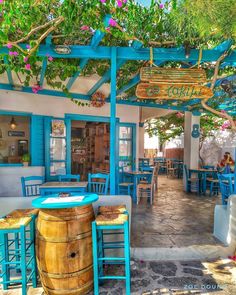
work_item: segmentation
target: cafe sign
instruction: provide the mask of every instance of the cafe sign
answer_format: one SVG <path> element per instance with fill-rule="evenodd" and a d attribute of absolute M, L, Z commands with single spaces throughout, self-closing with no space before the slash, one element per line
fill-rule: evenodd
<path fill-rule="evenodd" d="M 211 89 L 207 87 L 199 85 L 178 84 L 172 83 L 173 84 L 145 83 L 141 83 L 137 85 L 136 91 L 136 95 L 138 98 L 145 99 L 149 99 L 172 100 L 182 100 L 203 99 L 207 99 L 213 96 L 213 93 Z"/>
<path fill-rule="evenodd" d="M 206 74 L 204 70 L 199 68 L 195 69 L 191 69 L 187 68 L 188 69 L 180 68 L 169 68 L 149 67 L 142 67 L 140 73 L 140 78 L 142 82 L 146 82 L 162 84 L 173 84 L 171 83 L 180 84 L 203 84 L 207 82 Z"/>

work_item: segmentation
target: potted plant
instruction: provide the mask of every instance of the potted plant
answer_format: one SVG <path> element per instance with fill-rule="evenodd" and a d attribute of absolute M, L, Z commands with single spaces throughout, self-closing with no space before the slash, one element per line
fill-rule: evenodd
<path fill-rule="evenodd" d="M 23 166 L 28 166 L 30 161 L 30 155 L 27 153 L 22 156 L 22 160 Z"/>

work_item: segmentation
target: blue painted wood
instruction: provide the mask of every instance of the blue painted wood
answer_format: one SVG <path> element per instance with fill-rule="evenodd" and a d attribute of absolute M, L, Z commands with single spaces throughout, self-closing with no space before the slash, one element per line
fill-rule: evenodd
<path fill-rule="evenodd" d="M 110 69 L 106 71 L 106 72 L 100 80 L 89 90 L 87 94 L 89 95 L 93 95 L 102 85 L 110 80 L 111 76 L 111 67 Z M 132 46 L 134 49 L 138 49 L 142 47 L 143 45 L 142 43 L 137 41 L 133 41 Z M 117 60 L 116 71 L 118 71 L 126 62 L 127 61 L 121 60 Z"/>
<path fill-rule="evenodd" d="M 36 196 L 40 195 L 40 191 L 39 189 L 41 184 L 45 181 L 44 177 L 40 176 L 29 176 L 27 177 L 21 177 L 22 192 L 24 197 L 29 197 Z"/>
<path fill-rule="evenodd" d="M 110 112 L 110 193 L 111 195 L 115 195 L 116 191 L 116 160 L 117 162 L 116 155 L 117 155 L 116 148 L 116 133 L 117 129 L 116 124 L 116 77 L 117 65 L 116 48 L 112 48 L 111 69 L 111 76 L 110 91 L 111 95 Z"/>
<path fill-rule="evenodd" d="M 100 116 L 83 115 L 77 114 L 65 114 L 65 118 L 67 119 L 74 120 L 84 121 L 95 122 L 102 122 L 109 123 L 110 121 L 110 117 Z M 119 118 L 116 118 L 117 121 L 119 121 Z"/>
<path fill-rule="evenodd" d="M 0 251 L 1 263 L 0 261 L 2 272 L 0 276 L 2 279 L 3 289 L 6 290 L 11 286 L 17 283 L 21 283 L 22 287 L 22 295 L 27 295 L 27 283 L 32 281 L 33 287 L 35 288 L 37 284 L 36 277 L 35 245 L 34 243 L 35 239 L 35 216 L 31 216 L 31 219 L 29 216 L 29 221 L 26 225 L 22 225 L 19 227 L 14 229 L 10 228 L 0 229 Z M 20 277 L 14 280 L 15 275 L 12 270 L 16 271 Z M 20 242 L 14 238 L 15 236 Z M 28 232 L 31 234 L 26 234 Z"/>
<path fill-rule="evenodd" d="M 59 179 L 60 182 L 70 182 L 74 180 L 78 182 L 80 181 L 80 175 L 67 174 L 65 175 L 59 175 L 58 179 Z"/>
<path fill-rule="evenodd" d="M 30 134 L 31 142 L 30 147 L 31 161 L 31 165 L 34 166 L 44 166 L 45 164 L 45 147 L 44 142 L 45 144 L 44 131 L 44 116 L 36 115 L 32 115 L 31 117 Z"/>
<path fill-rule="evenodd" d="M 47 197 L 40 197 L 32 201 L 32 205 L 34 208 L 43 209 L 61 209 L 77 207 L 87 205 L 97 201 L 99 197 L 98 196 L 97 194 L 93 193 L 71 193 L 71 196 L 84 196 L 84 199 L 80 202 L 71 202 L 55 203 L 45 204 L 43 203 L 46 199 L 51 198 L 57 198 L 58 196 L 58 194 L 51 195 Z"/>
<path fill-rule="evenodd" d="M 44 120 L 44 135 L 45 153 L 45 178 L 47 182 L 50 178 L 50 142 L 51 124 L 51 117 L 46 117 Z"/>
<path fill-rule="evenodd" d="M 137 75 L 129 81 L 126 85 L 122 86 L 118 91 L 117 89 L 117 96 L 123 93 L 124 92 L 125 92 L 131 88 L 136 85 L 140 82 L 140 76 L 139 74 Z"/>
<path fill-rule="evenodd" d="M 109 224 L 105 225 L 97 225 L 95 220 L 92 224 L 93 251 L 94 263 L 93 265 L 94 269 L 94 294 L 97 295 L 99 294 L 99 284 L 104 280 L 125 280 L 126 290 L 125 294 L 129 295 L 131 294 L 130 285 L 131 287 L 130 276 L 130 247 L 129 226 L 129 222 L 127 221 L 122 224 L 116 225 Z M 106 275 L 103 274 L 103 266 L 108 265 L 114 265 L 112 264 L 121 265 L 125 265 L 125 275 L 122 276 Z M 122 241 L 108 242 L 109 243 L 104 242 L 103 236 L 109 231 L 109 235 L 113 235 L 120 234 L 121 230 L 123 237 Z M 116 249 L 119 248 L 124 248 L 124 257 L 109 256 L 106 253 L 106 249 Z"/>
<path fill-rule="evenodd" d="M 228 200 L 229 196 L 233 194 L 234 191 L 233 186 L 234 174 L 220 174 L 218 173 L 219 184 L 222 197 L 222 205 L 226 205 Z"/>
<path fill-rule="evenodd" d="M 73 195 L 73 193 L 79 194 L 80 193 L 86 193 L 87 191 L 87 185 L 83 186 L 77 187 L 70 188 L 72 187 L 65 187 L 61 188 L 57 187 L 47 187 L 49 188 L 44 187 L 40 187 L 40 194 L 42 197 L 51 195 L 56 194 L 58 195 L 62 193 L 70 193 L 68 194 Z"/>
<path fill-rule="evenodd" d="M 109 182 L 109 178 L 110 178 L 109 174 L 97 173 L 93 174 L 89 173 L 88 176 L 88 188 L 89 192 L 98 193 L 96 194 L 102 195 L 106 195 L 108 194 Z"/>
<path fill-rule="evenodd" d="M 45 75 L 47 66 L 48 57 L 44 57 L 42 64 L 42 67 L 40 76 L 40 80 L 39 84 L 42 88 L 43 84 Z"/>
<path fill-rule="evenodd" d="M 81 72 L 87 64 L 89 60 L 89 58 L 83 58 L 85 59 L 81 59 L 79 63 L 79 69 L 69 80 L 66 86 L 67 89 L 69 90 L 73 84 L 80 74 Z M 99 30 L 96 30 L 93 36 L 90 44 L 93 49 L 95 49 L 98 45 L 105 35 L 105 33 Z M 106 28 L 109 24 L 109 20 L 111 17 L 111 15 L 106 15 L 104 19 L 104 24 Z"/>

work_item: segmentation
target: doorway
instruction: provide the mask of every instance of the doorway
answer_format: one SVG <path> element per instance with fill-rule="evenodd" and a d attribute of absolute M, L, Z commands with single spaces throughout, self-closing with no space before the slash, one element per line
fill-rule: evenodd
<path fill-rule="evenodd" d="M 72 120 L 71 123 L 71 174 L 78 174 L 81 176 L 81 180 L 87 180 L 88 174 L 91 173 L 109 173 L 110 165 L 109 166 L 110 156 L 110 128 L 109 123 L 101 122 L 90 122 L 86 121 Z"/>

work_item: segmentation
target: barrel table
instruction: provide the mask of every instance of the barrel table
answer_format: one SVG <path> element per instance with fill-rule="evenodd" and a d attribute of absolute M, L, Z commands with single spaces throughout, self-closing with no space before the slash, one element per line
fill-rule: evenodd
<path fill-rule="evenodd" d="M 94 215 L 92 203 L 98 200 L 98 195 L 86 193 L 84 194 L 73 193 L 71 199 L 65 197 L 64 200 L 56 195 L 51 195 L 48 197 L 40 197 L 32 201 L 32 206 L 39 209 L 37 222 L 36 247 L 37 264 L 42 285 L 45 293 L 49 295 L 81 295 L 86 294 L 93 289 L 93 269 L 92 246 L 91 223 L 94 219 Z M 75 196 L 84 196 L 83 200 L 74 201 Z"/>

